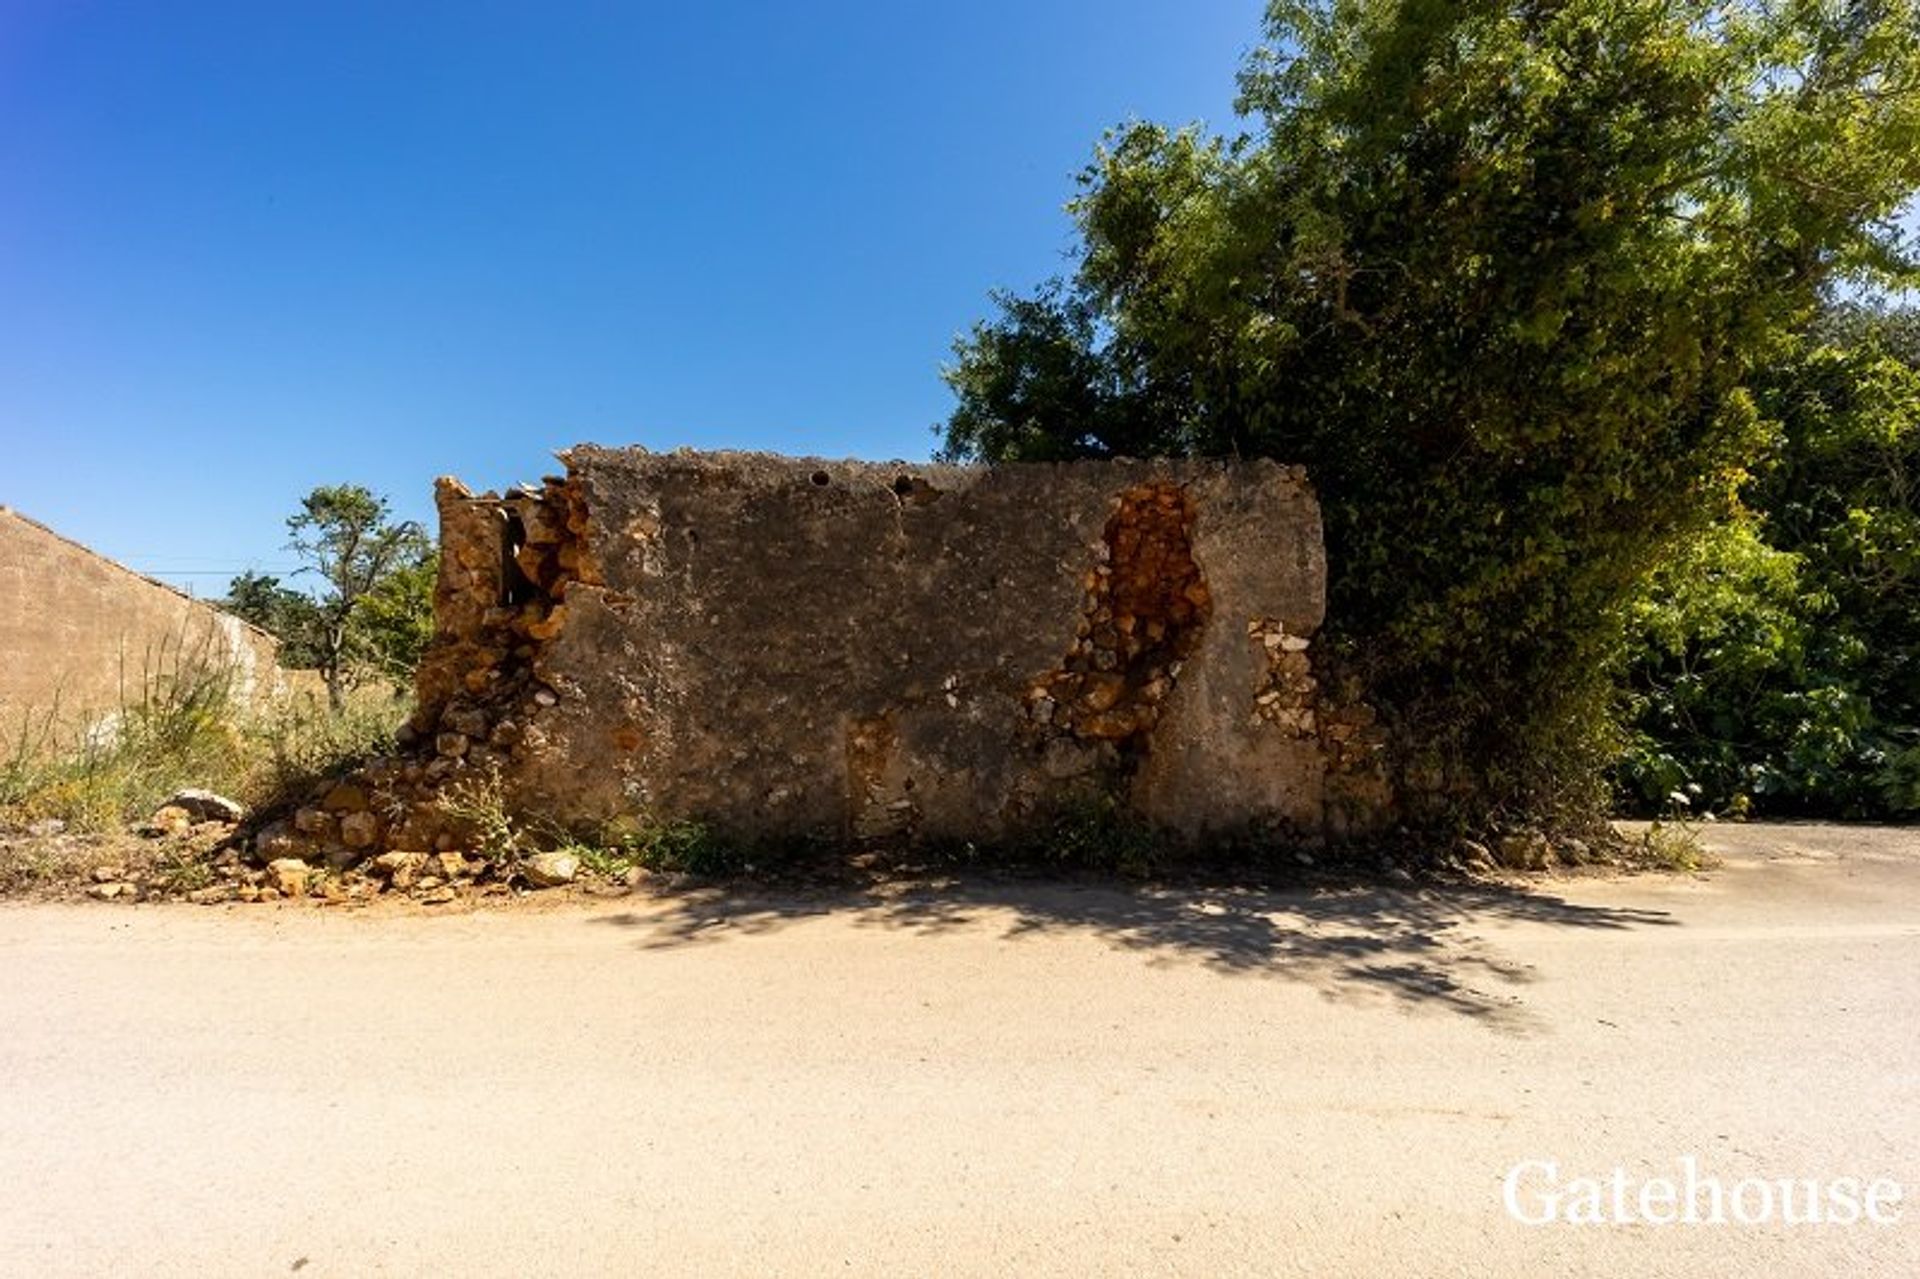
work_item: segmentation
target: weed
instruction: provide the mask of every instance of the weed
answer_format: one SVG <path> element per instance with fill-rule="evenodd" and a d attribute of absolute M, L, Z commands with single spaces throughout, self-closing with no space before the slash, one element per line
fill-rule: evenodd
<path fill-rule="evenodd" d="M 56 817 L 78 832 L 111 829 L 146 815 L 182 786 L 206 786 L 257 808 L 271 806 L 310 787 L 314 781 L 391 746 L 393 734 L 407 711 L 406 704 L 373 690 L 351 701 L 343 714 L 330 714 L 313 695 L 291 695 L 251 708 L 235 697 L 231 670 L 213 654 L 162 650 L 136 682 L 125 678 L 118 710 L 89 721 L 54 706 L 21 717 L 0 752 L 0 820 L 23 824 Z"/>
<path fill-rule="evenodd" d="M 508 811 L 504 779 L 495 764 L 484 772 L 467 776 L 445 788 L 436 796 L 435 805 L 442 814 L 462 827 L 473 849 L 490 861 L 509 863 L 516 860 L 530 843 L 526 834 Z"/>
<path fill-rule="evenodd" d="M 177 846 L 162 851 L 153 861 L 150 872 L 153 885 L 165 893 L 182 894 L 211 886 L 214 878 L 213 868 L 206 856 L 184 846 Z"/>
<path fill-rule="evenodd" d="M 1708 868 L 1716 863 L 1716 858 L 1699 841 L 1697 825 L 1682 820 L 1654 820 L 1644 833 L 1636 851 L 1639 855 L 1637 859 L 1652 868 L 1680 872 L 1692 872 Z"/>
<path fill-rule="evenodd" d="M 739 874 L 750 866 L 750 849 L 742 843 L 724 838 L 703 822 L 685 819 L 667 820 L 642 819 L 620 834 L 612 846 L 629 864 L 664 873 L 681 873 L 704 877 L 721 878 Z"/>
<path fill-rule="evenodd" d="M 1136 878 L 1149 877 L 1163 861 L 1165 849 L 1161 836 L 1149 825 L 1123 807 L 1114 797 L 1104 795 L 1063 808 L 1055 815 L 1034 847 L 1041 860 L 1057 866 L 1100 871 Z"/>

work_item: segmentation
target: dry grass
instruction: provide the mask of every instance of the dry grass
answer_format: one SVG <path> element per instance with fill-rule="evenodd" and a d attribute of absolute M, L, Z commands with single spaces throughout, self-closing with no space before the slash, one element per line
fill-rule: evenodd
<path fill-rule="evenodd" d="M 259 809 L 303 789 L 320 777 L 390 746 L 409 705 L 383 689 L 364 688 L 337 717 L 313 694 L 291 694 L 253 708 L 234 697 L 231 671 L 212 662 L 181 662 L 176 670 L 146 674 L 115 711 L 76 726 L 55 707 L 22 717 L 9 740 L 0 744 L 0 826 L 22 827 L 53 818 L 77 832 L 111 832 L 143 819 L 181 787 L 205 787 Z"/>

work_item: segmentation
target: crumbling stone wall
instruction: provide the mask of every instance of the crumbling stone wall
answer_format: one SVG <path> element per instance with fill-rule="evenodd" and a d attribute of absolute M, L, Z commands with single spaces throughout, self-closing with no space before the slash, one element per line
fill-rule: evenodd
<path fill-rule="evenodd" d="M 1365 724 L 1349 706 L 1330 707 L 1313 677 L 1312 646 L 1324 614 L 1325 566 L 1318 507 L 1302 471 L 1270 462 L 1088 462 L 971 468 L 579 447 L 562 456 L 568 474 L 497 496 L 439 482 L 442 558 L 435 641 L 421 668 L 408 758 L 386 762 L 338 807 L 358 813 L 354 844 L 422 853 L 462 846 L 436 793 L 497 776 L 513 809 L 575 830 L 635 819 L 691 818 L 747 838 L 996 839 L 1017 835 L 1093 795 L 1113 796 L 1152 824 L 1191 836 L 1259 829 L 1313 841 L 1386 803 L 1351 781 L 1374 773 Z"/>
<path fill-rule="evenodd" d="M 39 726 L 51 715 L 68 729 L 109 725 L 125 701 L 138 701 L 147 681 L 167 679 L 183 668 L 223 672 L 236 699 L 254 700 L 280 692 L 284 684 L 274 638 L 233 616 L 135 572 L 6 507 L 0 505 L 0 733 L 14 734 L 23 718 Z"/>

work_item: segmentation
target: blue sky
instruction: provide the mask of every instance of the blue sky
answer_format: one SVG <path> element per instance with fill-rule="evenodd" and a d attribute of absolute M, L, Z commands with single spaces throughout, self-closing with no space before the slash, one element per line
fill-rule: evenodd
<path fill-rule="evenodd" d="M 390 495 L 401 513 L 426 520 L 436 473 L 494 487 L 552 472 L 551 451 L 577 441 L 923 458 L 951 402 L 937 375 L 953 337 L 986 311 L 989 288 L 1027 286 L 1060 269 L 1072 235 L 1061 207 L 1101 130 L 1133 116 L 1231 127 L 1232 75 L 1258 32 L 1259 0 L 1001 0 L 942 6 L 827 0 L 806 4 L 85 3 L 74 0 L 0 0 L 0 501 L 134 566 L 214 596 L 241 567 L 286 567 L 284 518 L 315 483 L 360 482 Z"/>

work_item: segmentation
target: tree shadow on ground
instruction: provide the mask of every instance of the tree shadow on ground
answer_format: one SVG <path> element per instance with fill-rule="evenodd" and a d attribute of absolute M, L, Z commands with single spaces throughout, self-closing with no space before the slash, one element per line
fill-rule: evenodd
<path fill-rule="evenodd" d="M 1457 1014 L 1506 1033 L 1526 1033 L 1537 1028 L 1518 994 L 1536 976 L 1531 966 L 1504 957 L 1478 930 L 1487 924 L 1524 923 L 1584 930 L 1620 930 L 1676 924 L 1666 911 L 1576 904 L 1551 893 L 1483 883 L 1397 889 L 1366 887 L 1303 889 L 1164 887 L 967 877 L 939 878 L 835 889 L 695 888 L 649 894 L 644 909 L 597 917 L 594 922 L 635 929 L 645 950 L 673 949 L 757 936 L 823 917 L 847 918 L 856 927 L 907 931 L 927 936 L 983 930 L 1012 941 L 1048 934 L 1081 934 L 1148 957 L 1149 964 L 1197 963 L 1222 974 L 1280 979 L 1310 984 L 1331 1001 L 1356 1004 L 1387 1003 Z"/>

